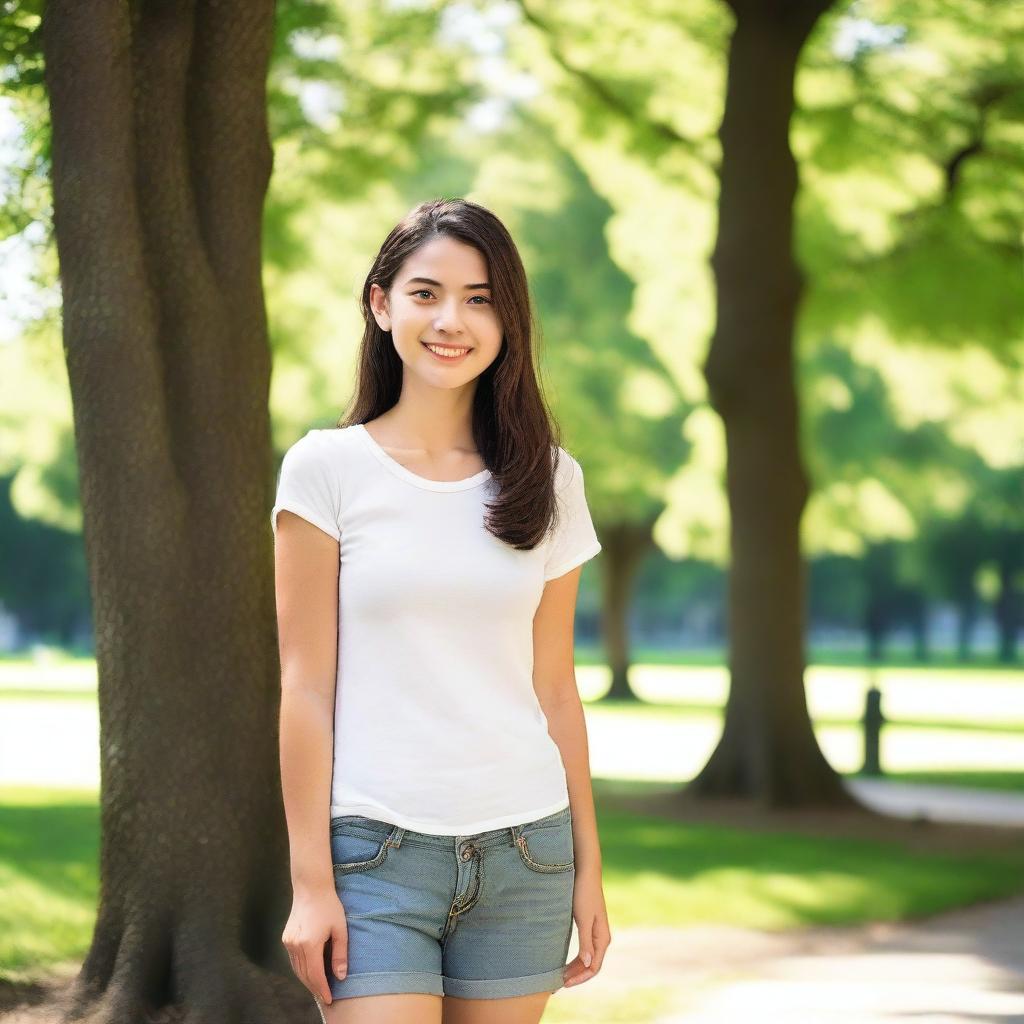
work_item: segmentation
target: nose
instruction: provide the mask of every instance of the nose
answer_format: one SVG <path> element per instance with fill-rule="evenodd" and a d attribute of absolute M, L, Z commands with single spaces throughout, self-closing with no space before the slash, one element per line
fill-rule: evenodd
<path fill-rule="evenodd" d="M 460 311 L 457 298 L 453 298 L 444 304 L 435 318 L 433 326 L 435 330 L 451 333 L 460 333 L 462 329 Z"/>

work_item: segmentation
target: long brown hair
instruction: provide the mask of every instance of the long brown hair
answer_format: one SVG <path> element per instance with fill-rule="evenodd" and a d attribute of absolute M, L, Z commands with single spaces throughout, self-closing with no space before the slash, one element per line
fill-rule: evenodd
<path fill-rule="evenodd" d="M 487 504 L 486 528 L 495 536 L 519 549 L 533 549 L 557 520 L 554 482 L 558 468 L 559 430 L 542 393 L 533 346 L 536 323 L 523 264 L 510 232 L 495 214 L 481 205 L 459 198 L 439 198 L 418 204 L 389 232 L 371 266 L 362 289 L 361 308 L 365 324 L 358 360 L 355 394 L 337 426 L 344 427 L 373 420 L 397 404 L 401 390 L 403 366 L 391 340 L 391 332 L 380 329 L 370 308 L 370 288 L 375 283 L 389 294 L 400 267 L 413 252 L 435 238 L 447 236 L 476 248 L 486 260 L 492 300 L 503 329 L 502 348 L 493 363 L 477 378 L 472 417 L 474 441 L 499 490 L 495 500 Z"/>

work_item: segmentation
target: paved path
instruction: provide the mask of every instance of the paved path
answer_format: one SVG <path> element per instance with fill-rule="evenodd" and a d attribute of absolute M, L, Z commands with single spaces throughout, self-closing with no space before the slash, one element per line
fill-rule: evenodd
<path fill-rule="evenodd" d="M 877 810 L 902 817 L 913 818 L 923 815 L 937 821 L 1024 827 L 1024 793 L 986 789 L 897 782 L 892 780 L 856 778 L 846 780 L 845 784 L 865 803 Z M 1020 757 L 1024 763 L 1024 738 Z"/>
<path fill-rule="evenodd" d="M 1014 1024 L 1024 1024 L 1024 897 L 949 911 L 920 921 L 839 927 L 824 926 L 774 933 L 724 926 L 669 927 L 617 929 L 602 974 L 588 983 L 558 992 L 549 1019 L 560 1024 L 629 1020 L 631 1024 L 824 1024 Z M 944 822 L 1024 826 L 1024 794 L 859 778 L 845 782 L 867 805 L 906 819 L 924 816 Z M 570 958 L 579 950 L 574 932 Z"/>
<path fill-rule="evenodd" d="M 615 934 L 602 972 L 590 982 L 561 991 L 553 998 L 551 1021 L 631 1020 L 631 1024 L 822 1024 L 826 1021 L 841 1024 L 996 1024 L 1024 1024 L 1024 901 L 1023 897 L 947 912 L 916 923 L 880 923 L 851 927 L 817 927 L 775 934 L 730 927 L 658 928 L 621 929 Z M 658 991 L 669 993 L 659 1010 L 645 1009 L 645 1000 Z M 635 993 L 636 1017 L 628 1017 L 630 993 Z M 601 1017 L 600 1006 L 614 1007 L 614 1016 Z M 574 935 L 571 957 L 578 951 Z"/>

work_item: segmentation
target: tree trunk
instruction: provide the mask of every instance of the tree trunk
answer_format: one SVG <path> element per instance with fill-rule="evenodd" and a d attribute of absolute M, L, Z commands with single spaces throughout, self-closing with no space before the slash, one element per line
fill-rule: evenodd
<path fill-rule="evenodd" d="M 1001 538 L 1000 549 L 998 557 L 999 591 L 994 608 L 998 634 L 998 658 L 1001 663 L 1012 664 L 1017 661 L 1017 638 L 1021 623 L 1021 597 L 1017 583 L 1017 577 L 1021 570 L 1021 537 L 1015 533 Z"/>
<path fill-rule="evenodd" d="M 957 603 L 957 650 L 959 661 L 966 662 L 972 659 L 973 653 L 973 634 L 977 619 L 977 597 L 973 590 L 964 593 Z"/>
<path fill-rule="evenodd" d="M 629 613 L 633 590 L 638 571 L 646 554 L 653 547 L 652 533 L 653 523 L 636 523 L 624 522 L 602 528 L 600 537 L 603 549 L 601 622 L 608 662 L 611 670 L 611 687 L 602 699 L 609 699 L 634 701 L 638 699 L 628 683 L 628 673 L 631 662 L 629 628 Z"/>
<path fill-rule="evenodd" d="M 884 659 L 888 630 L 887 618 L 880 603 L 869 593 L 864 623 L 867 647 L 867 659 L 869 663 L 875 664 L 879 663 Z"/>
<path fill-rule="evenodd" d="M 723 419 L 726 433 L 731 552 L 728 593 L 730 687 L 723 733 L 707 765 L 687 787 L 687 795 L 753 797 L 769 807 L 857 805 L 820 751 L 808 713 L 804 684 L 805 580 L 799 540 L 800 520 L 809 489 L 799 447 L 798 407 L 794 381 L 793 337 L 802 277 L 792 255 L 793 203 L 798 179 L 789 141 L 795 66 L 806 37 L 831 0 L 729 0 L 737 20 L 730 47 L 725 108 L 719 135 L 722 149 L 718 236 L 711 261 L 717 286 L 716 327 L 704 369 L 713 406 Z"/>
<path fill-rule="evenodd" d="M 93 1024 L 182 1020 L 190 1024 L 319 1020 L 313 999 L 291 974 L 280 939 L 290 894 L 277 747 L 279 683 L 267 510 L 273 485 L 268 408 L 270 360 L 261 278 L 261 215 L 273 161 L 266 121 L 265 81 L 274 30 L 271 0 L 223 0 L 219 3 L 96 3 L 50 0 L 44 12 L 43 41 L 52 128 L 54 218 L 63 297 L 63 336 L 71 392 L 98 662 L 101 777 L 100 900 L 91 948 L 68 996 L 68 1012 Z"/>
<path fill-rule="evenodd" d="M 928 604 L 923 593 L 914 593 L 912 597 L 911 613 L 911 626 L 914 639 L 914 650 L 916 662 L 925 663 L 930 660 L 931 652 L 928 617 Z"/>

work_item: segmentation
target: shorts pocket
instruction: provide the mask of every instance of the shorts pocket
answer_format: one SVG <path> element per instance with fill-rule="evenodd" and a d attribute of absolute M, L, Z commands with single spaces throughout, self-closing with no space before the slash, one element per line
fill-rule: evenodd
<path fill-rule="evenodd" d="M 527 867 L 539 872 L 556 872 L 569 871 L 574 868 L 574 852 L 571 822 L 552 824 L 528 824 L 521 829 L 517 844 L 520 855 Z"/>
<path fill-rule="evenodd" d="M 369 819 L 351 820 L 343 817 L 332 819 L 330 841 L 333 869 L 336 874 L 348 874 L 368 870 L 383 863 L 391 849 L 390 838 L 394 830 L 390 824 Z"/>

